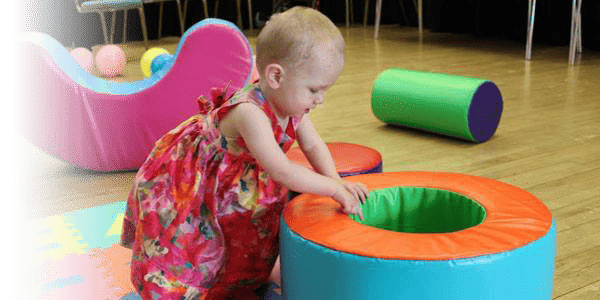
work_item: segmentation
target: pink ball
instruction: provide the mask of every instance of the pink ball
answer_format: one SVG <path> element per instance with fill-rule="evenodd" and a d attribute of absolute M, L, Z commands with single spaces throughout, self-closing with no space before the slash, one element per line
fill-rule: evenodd
<path fill-rule="evenodd" d="M 92 71 L 93 61 L 93 55 L 88 49 L 79 47 L 74 49 L 70 52 L 71 55 L 82 68 L 89 73 L 93 72 Z"/>
<path fill-rule="evenodd" d="M 127 62 L 125 54 L 118 46 L 114 45 L 106 45 L 100 49 L 96 56 L 96 67 L 104 77 L 113 77 L 121 73 L 125 66 Z"/>

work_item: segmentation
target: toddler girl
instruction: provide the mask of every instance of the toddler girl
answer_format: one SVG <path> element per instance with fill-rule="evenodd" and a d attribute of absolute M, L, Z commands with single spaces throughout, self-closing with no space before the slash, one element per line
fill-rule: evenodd
<path fill-rule="evenodd" d="M 261 80 L 247 86 L 226 99 L 227 90 L 213 90 L 211 99 L 199 97 L 200 113 L 184 122 L 161 138 L 138 172 L 129 196 L 121 243 L 133 249 L 131 280 L 143 299 L 252 299 L 257 297 L 253 291 L 267 283 L 278 257 L 278 237 L 280 213 L 288 197 L 288 189 L 299 192 L 327 195 L 339 202 L 344 213 L 362 214 L 358 205 L 369 195 L 365 185 L 342 181 L 337 173 L 331 155 L 310 121 L 309 112 L 323 102 L 324 94 L 342 72 L 344 61 L 344 41 L 338 29 L 326 16 L 311 8 L 295 7 L 283 13 L 273 15 L 259 35 L 256 45 L 257 67 L 261 75 Z M 296 140 L 317 173 L 307 169 L 288 160 L 285 154 Z"/>

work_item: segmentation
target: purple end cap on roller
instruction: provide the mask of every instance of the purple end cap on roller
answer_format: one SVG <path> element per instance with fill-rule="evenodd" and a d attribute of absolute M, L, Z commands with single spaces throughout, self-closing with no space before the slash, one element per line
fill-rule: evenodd
<path fill-rule="evenodd" d="M 468 119 L 468 126 L 472 136 L 478 142 L 482 142 L 491 138 L 494 134 L 498 126 L 502 114 L 503 106 L 503 101 L 502 96 L 498 88 L 494 83 L 487 81 L 479 86 L 473 97 L 469 108 Z"/>

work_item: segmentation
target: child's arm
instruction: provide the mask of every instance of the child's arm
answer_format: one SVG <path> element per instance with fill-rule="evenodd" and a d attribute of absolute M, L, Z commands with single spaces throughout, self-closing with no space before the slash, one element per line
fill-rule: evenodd
<path fill-rule="evenodd" d="M 329 196 L 340 202 L 345 213 L 357 213 L 362 220 L 362 212 L 359 205 L 364 199 L 350 193 L 340 181 L 316 173 L 290 161 L 279 147 L 273 135 L 270 121 L 261 109 L 252 104 L 241 103 L 227 115 L 228 124 L 232 124 L 236 132 L 243 138 L 250 153 L 273 179 L 292 190 L 299 192 L 325 195 Z"/>
<path fill-rule="evenodd" d="M 297 140 L 300 147 L 313 168 L 319 173 L 334 179 L 341 180 L 341 179 L 336 169 L 335 163 L 327 146 L 320 137 L 308 115 L 305 115 L 297 129 Z M 346 181 L 340 181 L 348 191 L 356 197 L 361 198 L 362 202 L 367 198 L 369 193 L 367 187 L 361 183 L 354 183 Z"/>
<path fill-rule="evenodd" d="M 337 174 L 335 163 L 327 146 L 322 140 L 314 127 L 313 123 L 310 120 L 308 115 L 305 115 L 302 120 L 297 129 L 297 141 L 302 151 L 317 173 L 336 179 L 341 179 L 338 173 Z"/>

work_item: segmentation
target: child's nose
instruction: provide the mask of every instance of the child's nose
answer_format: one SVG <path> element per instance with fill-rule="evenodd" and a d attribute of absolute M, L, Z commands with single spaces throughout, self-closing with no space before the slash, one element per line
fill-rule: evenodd
<path fill-rule="evenodd" d="M 320 93 L 318 93 L 315 97 L 315 103 L 318 105 L 322 104 L 324 101 L 324 94 Z"/>

